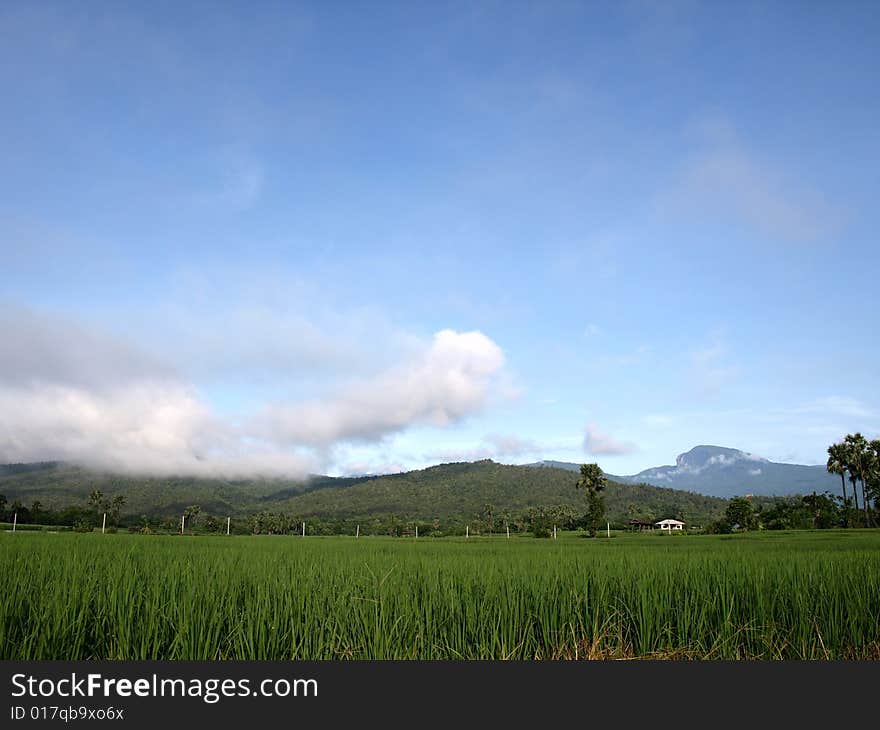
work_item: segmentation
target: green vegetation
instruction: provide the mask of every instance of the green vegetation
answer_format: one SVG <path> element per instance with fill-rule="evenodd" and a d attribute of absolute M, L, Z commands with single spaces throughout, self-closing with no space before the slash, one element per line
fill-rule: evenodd
<path fill-rule="evenodd" d="M 20 522 L 33 521 L 28 508 L 37 500 L 44 507 L 43 521 L 71 525 L 88 517 L 98 527 L 97 514 L 108 509 L 96 509 L 90 497 L 97 491 L 101 504 L 124 496 L 119 524 L 124 527 L 143 526 L 145 517 L 151 529 L 179 529 L 180 517 L 188 507 L 200 506 L 199 526 L 205 528 L 210 516 L 223 526 L 228 515 L 240 531 L 288 532 L 286 525 L 297 525 L 305 518 L 320 531 L 352 533 L 357 525 L 375 534 L 402 534 L 407 523 L 419 522 L 419 532 L 464 533 L 465 524 L 482 531 L 503 529 L 506 523 L 513 529 L 530 530 L 532 517 L 541 512 L 573 516 L 553 523 L 568 527 L 584 516 L 584 498 L 574 487 L 577 476 L 563 469 L 503 465 L 488 461 L 446 464 L 407 473 L 377 477 L 346 478 L 316 477 L 306 482 L 251 479 L 235 481 L 182 478 L 152 478 L 103 474 L 64 464 L 48 464 L 40 468 L 0 468 L 0 491 L 11 503 L 5 511 L 10 517 L 15 503 Z M 724 513 L 726 500 L 642 484 L 621 484 L 610 482 L 602 494 L 611 524 L 625 525 L 633 516 L 649 520 L 673 517 L 703 526 Z M 492 526 L 485 521 L 485 505 L 492 505 Z"/>
<path fill-rule="evenodd" d="M 505 537 L 437 540 L 377 538 L 207 537 L 53 534 L 40 533 L 0 534 L 0 659 L 135 659 L 516 658 L 661 657 L 812 659 L 880 656 L 880 532 L 838 531 L 794 533 L 749 533 L 725 536 L 624 535 L 588 540 L 568 534 L 555 541 Z"/>
<path fill-rule="evenodd" d="M 125 495 L 125 514 L 158 516 L 175 515 L 179 518 L 186 507 L 197 503 L 206 511 L 217 514 L 234 515 L 258 510 L 262 504 L 272 503 L 313 486 L 323 486 L 322 478 L 317 478 L 307 483 L 302 480 L 262 479 L 216 479 L 176 476 L 151 476 L 109 473 L 61 462 L 46 462 L 37 464 L 13 464 L 0 466 L 0 492 L 11 502 L 16 501 L 28 507 L 36 500 L 46 507 L 57 511 L 73 506 L 89 507 L 92 493 L 96 491 L 104 495 Z M 339 480 L 341 487 L 351 480 Z"/>

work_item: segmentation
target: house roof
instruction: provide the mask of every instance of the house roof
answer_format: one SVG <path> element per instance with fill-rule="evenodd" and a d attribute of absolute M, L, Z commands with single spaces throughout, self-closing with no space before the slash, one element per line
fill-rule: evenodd
<path fill-rule="evenodd" d="M 664 519 L 654 524 L 659 525 L 684 525 L 685 523 L 681 521 L 673 519 Z"/>

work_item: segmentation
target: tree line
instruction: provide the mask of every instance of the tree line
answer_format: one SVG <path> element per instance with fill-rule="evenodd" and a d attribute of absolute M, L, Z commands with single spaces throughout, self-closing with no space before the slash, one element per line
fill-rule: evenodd
<path fill-rule="evenodd" d="M 57 509 L 43 506 L 41 500 L 33 500 L 29 507 L 17 499 L 10 503 L 4 495 L 0 494 L 0 522 L 10 522 L 15 516 L 19 523 L 66 527 L 86 531 L 103 524 L 103 515 L 107 514 L 107 526 L 112 529 L 118 528 L 121 520 L 121 512 L 126 500 L 124 495 L 116 494 L 111 498 L 105 497 L 101 491 L 93 490 L 89 497 L 88 506 L 72 505 Z"/>
<path fill-rule="evenodd" d="M 839 475 L 841 480 L 841 495 L 844 514 L 844 526 L 848 527 L 858 525 L 869 527 L 876 526 L 877 522 L 875 513 L 878 496 L 880 496 L 880 439 L 868 440 L 860 433 L 849 434 L 840 442 L 830 445 L 827 450 L 828 456 L 826 466 L 827 472 Z M 847 477 L 851 486 L 851 499 L 846 488 Z M 858 485 L 861 485 L 861 509 L 859 499 Z"/>

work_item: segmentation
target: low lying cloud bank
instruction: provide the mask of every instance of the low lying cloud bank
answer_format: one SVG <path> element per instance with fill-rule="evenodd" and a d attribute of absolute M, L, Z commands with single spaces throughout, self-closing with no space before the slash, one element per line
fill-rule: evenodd
<path fill-rule="evenodd" d="M 417 357 L 368 379 L 351 382 L 323 398 L 297 403 L 274 403 L 237 422 L 218 416 L 192 385 L 157 358 L 124 341 L 80 325 L 28 311 L 5 308 L 0 320 L 0 340 L 5 350 L 0 362 L 0 463 L 66 459 L 102 468 L 157 474 L 240 475 L 260 474 L 300 477 L 325 467 L 332 448 L 345 442 L 374 442 L 414 425 L 449 426 L 485 408 L 504 363 L 503 351 L 481 332 L 439 331 Z"/>
<path fill-rule="evenodd" d="M 0 387 L 0 462 L 18 462 L 64 460 L 110 470 L 157 474 L 230 475 L 269 475 L 306 476 L 315 461 L 305 454 L 287 453 L 264 443 L 250 442 L 245 433 L 213 415 L 209 407 L 184 385 L 167 381 L 136 381 L 127 385 L 97 392 L 81 387 L 44 383 L 18 388 Z"/>

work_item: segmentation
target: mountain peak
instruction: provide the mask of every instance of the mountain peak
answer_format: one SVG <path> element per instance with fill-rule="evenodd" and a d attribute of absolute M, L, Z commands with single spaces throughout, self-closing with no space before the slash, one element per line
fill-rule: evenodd
<path fill-rule="evenodd" d="M 779 495 L 829 491 L 835 493 L 839 487 L 833 475 L 827 473 L 823 465 L 815 466 L 776 463 L 742 450 L 712 445 L 700 445 L 678 455 L 674 464 L 650 468 L 629 476 L 606 475 L 612 480 L 622 483 L 644 483 L 687 490 L 712 496 L 727 497 L 745 494 Z M 533 466 L 550 466 L 577 471 L 579 464 L 544 461 Z"/>
<path fill-rule="evenodd" d="M 701 470 L 711 466 L 728 466 L 740 461 L 766 461 L 765 459 L 737 449 L 710 445 L 699 445 L 686 452 L 678 455 L 676 459 L 676 467 L 682 469 L 690 469 Z"/>

